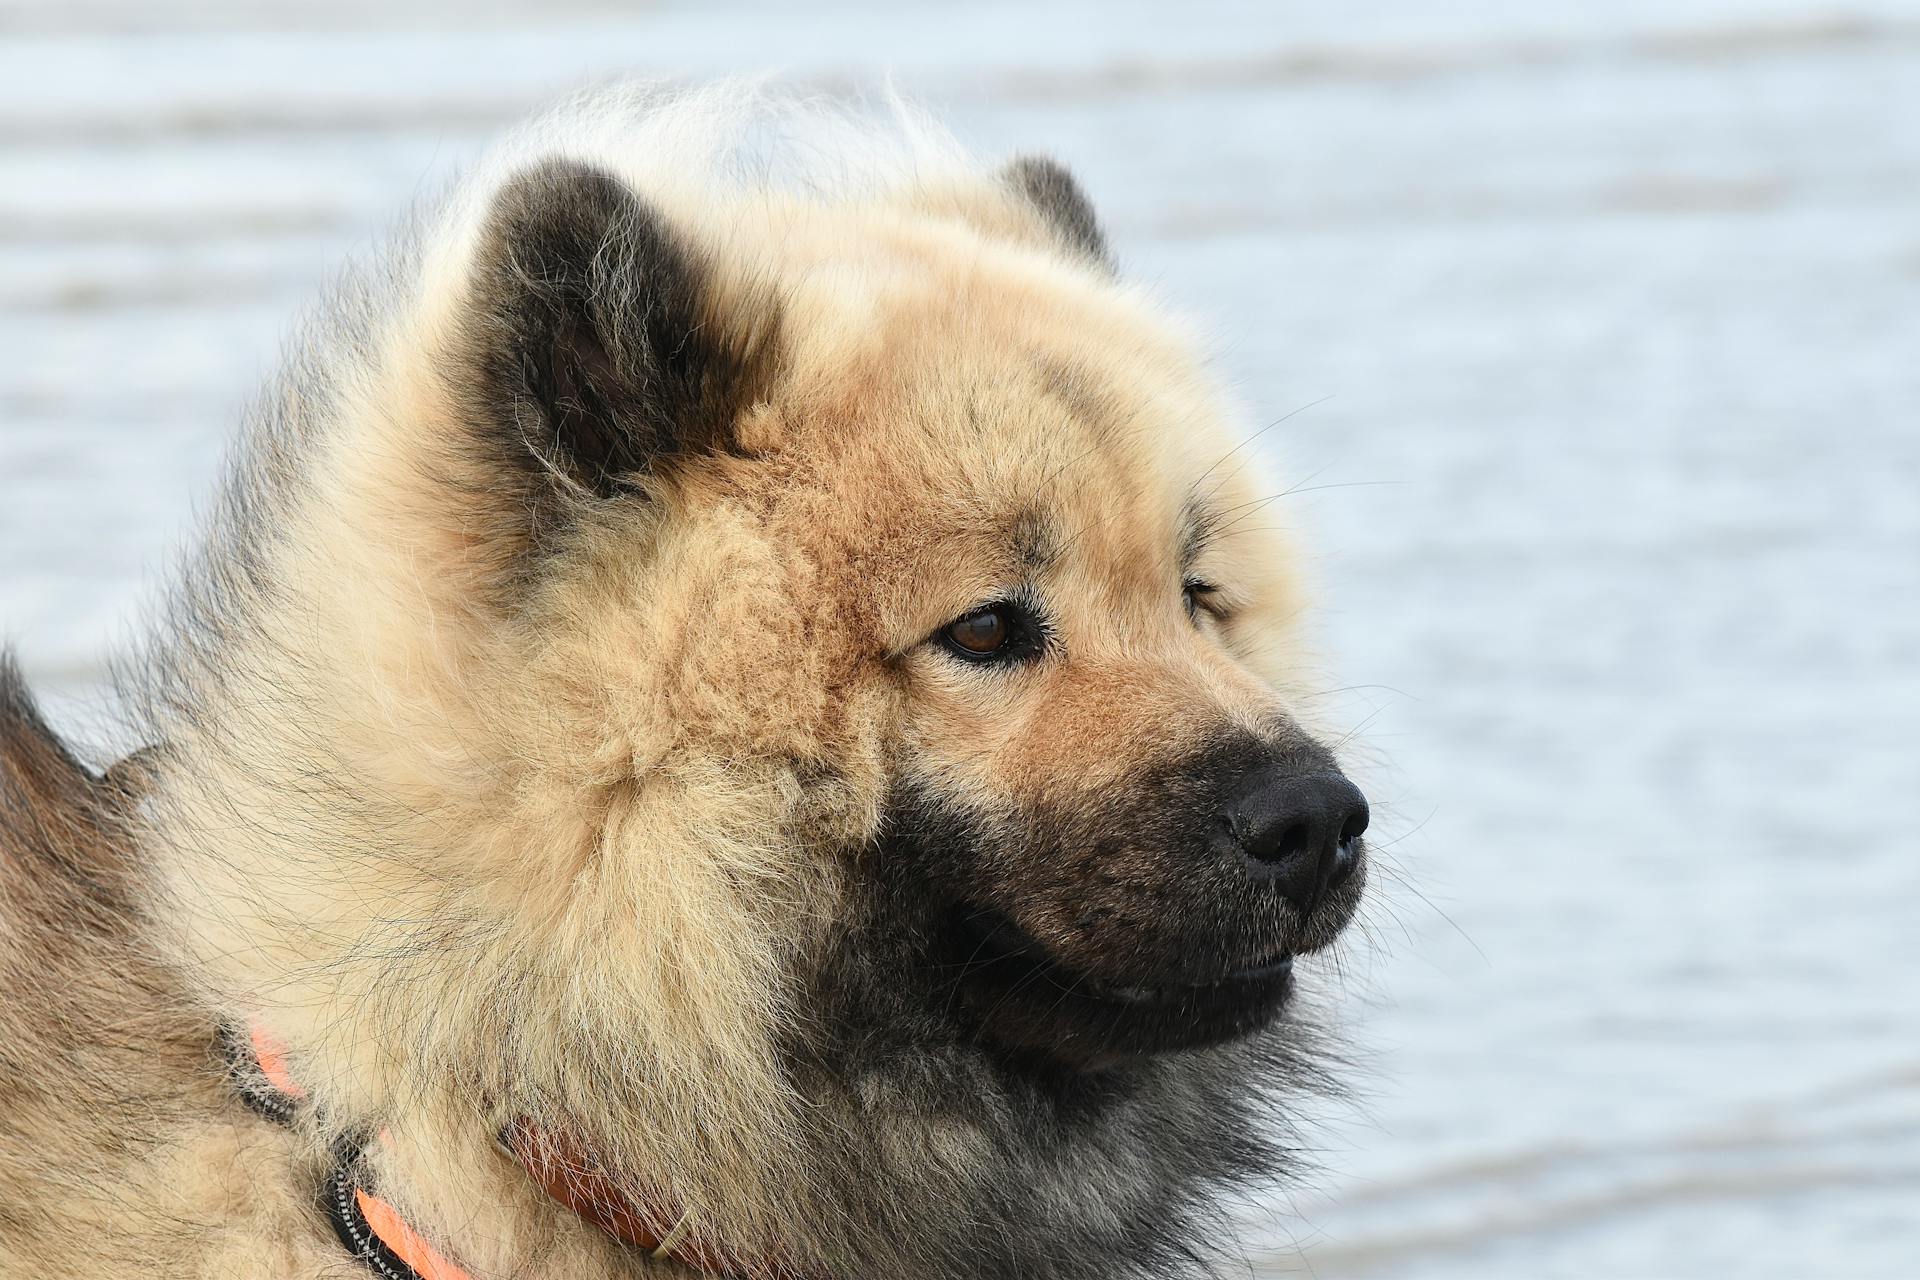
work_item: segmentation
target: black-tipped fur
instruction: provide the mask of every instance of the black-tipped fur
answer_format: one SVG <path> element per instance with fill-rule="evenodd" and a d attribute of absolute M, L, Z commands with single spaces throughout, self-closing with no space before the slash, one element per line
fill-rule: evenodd
<path fill-rule="evenodd" d="M 939 964 L 941 922 L 916 861 L 891 858 L 907 844 L 936 845 L 958 833 L 953 814 L 935 796 L 909 787 L 889 803 L 890 844 L 847 909 L 844 933 L 812 978 L 809 1004 L 816 1015 L 789 1045 L 799 1080 L 839 1139 L 819 1149 L 821 1224 L 860 1224 L 863 1230 L 833 1245 L 852 1261 L 849 1274 L 1011 1280 L 1172 1280 L 1224 1275 L 1237 1238 L 1218 1207 L 1225 1197 L 1268 1185 L 1296 1167 L 1280 1098 L 1293 1090 L 1334 1094 L 1320 1031 L 1297 1016 L 1207 1051 L 1146 1059 L 1090 1075 L 953 1031 L 967 958 Z M 922 1135 L 930 1123 L 936 1133 L 972 1135 L 989 1155 L 972 1167 L 927 1159 Z"/>
<path fill-rule="evenodd" d="M 1051 157 L 1025 156 L 1014 159 L 1003 168 L 1002 174 L 1007 183 L 1026 198 L 1047 221 L 1064 246 L 1084 256 L 1109 273 L 1116 270 L 1111 251 L 1091 202 L 1069 170 Z"/>

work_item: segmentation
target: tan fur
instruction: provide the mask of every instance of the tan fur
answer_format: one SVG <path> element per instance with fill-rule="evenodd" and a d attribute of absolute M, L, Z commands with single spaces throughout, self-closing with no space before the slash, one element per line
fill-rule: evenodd
<path fill-rule="evenodd" d="M 842 908 L 842 850 L 872 838 L 902 759 L 959 793 L 1009 805 L 1123 785 L 1144 742 L 1173 753 L 1227 720 L 1251 726 L 1294 703 L 1300 589 L 1241 445 L 1249 429 L 1218 401 L 1185 336 L 1148 298 L 1055 251 L 1041 222 L 1002 187 L 959 171 L 840 197 L 675 186 L 645 159 L 594 144 L 709 255 L 723 314 L 777 291 L 785 314 L 777 378 L 739 425 L 740 454 L 697 460 L 637 496 L 585 507 L 564 535 L 561 571 L 522 588 L 513 520 L 473 504 L 490 483 L 459 421 L 455 368 L 485 177 L 427 234 L 417 275 L 367 324 L 323 406 L 283 387 L 302 483 L 283 492 L 260 563 L 237 594 L 245 619 L 199 651 L 177 646 L 152 698 L 153 772 L 137 807 L 83 777 L 19 724 L 4 739 L 11 801 L 57 829 L 31 867 L 7 862 L 1 1028 L 32 1067 L 0 1090 L 0 1275 L 355 1276 L 306 1203 L 331 1129 L 276 1130 L 233 1104 L 206 1052 L 216 1020 L 260 1017 L 289 1045 L 295 1075 L 336 1114 L 392 1130 L 379 1174 L 396 1203 L 480 1277 L 669 1274 L 548 1202 L 490 1140 L 512 1114 L 586 1127 L 622 1172 L 751 1249 L 807 1253 L 807 1206 L 783 1193 L 808 1158 L 806 1109 L 776 1051 L 780 1029 L 806 1018 L 789 978 Z M 1022 576 L 1016 527 L 1043 510 L 1066 544 L 1038 576 L 1059 608 L 1072 659 L 1032 681 L 966 681 L 919 644 L 935 628 Z M 1182 501 L 1197 490 L 1228 515 L 1202 566 L 1225 590 L 1232 617 L 1192 626 L 1179 606 Z M 97 862 L 117 885 L 107 905 L 88 903 L 48 858 Z M 964 1181 L 981 1150 L 958 1128 L 920 1153 Z M 125 1108 L 94 1116 L 102 1081 L 125 1094 Z"/>

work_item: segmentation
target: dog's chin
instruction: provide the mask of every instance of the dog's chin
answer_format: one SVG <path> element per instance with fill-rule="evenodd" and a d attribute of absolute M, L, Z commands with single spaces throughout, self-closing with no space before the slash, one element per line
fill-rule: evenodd
<path fill-rule="evenodd" d="M 1276 1021 L 1293 992 L 1293 955 L 1285 949 L 1198 983 L 1189 974 L 1156 982 L 1132 977 L 1124 981 L 1070 965 L 999 912 L 968 907 L 956 912 L 952 931 L 958 997 L 983 1038 L 1007 1050 L 1074 1070 L 1099 1071 L 1163 1054 L 1218 1045 L 1249 1036 Z"/>

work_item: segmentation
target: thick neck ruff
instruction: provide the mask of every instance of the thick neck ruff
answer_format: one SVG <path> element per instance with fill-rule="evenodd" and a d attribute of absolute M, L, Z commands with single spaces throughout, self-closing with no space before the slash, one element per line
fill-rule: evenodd
<path fill-rule="evenodd" d="M 752 1277 L 756 1280 L 821 1280 L 778 1259 L 748 1259 L 718 1243 L 692 1221 L 693 1214 L 639 1201 L 618 1185 L 591 1149 L 516 1117 L 495 1136 L 498 1144 L 550 1198 L 627 1246 L 716 1277 Z M 370 1172 L 366 1156 L 376 1142 L 390 1147 L 395 1139 L 385 1129 L 376 1134 L 350 1133 L 336 1142 L 320 1200 L 338 1239 L 346 1249 L 383 1280 L 477 1280 L 407 1222 L 392 1205 L 369 1188 Z M 243 1030 L 229 1026 L 221 1036 L 237 1093 L 252 1110 L 280 1124 L 291 1124 L 302 1107 L 317 1105 L 291 1075 L 285 1048 L 256 1020 Z"/>

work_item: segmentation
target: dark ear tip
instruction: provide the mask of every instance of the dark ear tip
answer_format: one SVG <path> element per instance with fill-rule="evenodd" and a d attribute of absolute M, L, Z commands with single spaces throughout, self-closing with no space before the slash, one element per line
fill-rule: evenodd
<path fill-rule="evenodd" d="M 1115 271 L 1115 263 L 1091 201 L 1070 171 L 1058 161 L 1048 156 L 1026 155 L 1016 157 L 1002 168 L 1001 177 L 1045 218 L 1065 245 L 1089 258 L 1109 272 Z"/>
<path fill-rule="evenodd" d="M 620 491 L 630 477 L 654 471 L 669 459 L 722 449 L 761 369 L 758 350 L 742 346 L 732 317 L 717 315 L 706 260 L 649 201 L 612 171 L 566 157 L 529 163 L 493 191 L 471 281 L 466 329 L 470 346 L 471 401 L 487 435 L 502 442 L 511 460 L 531 474 L 569 479 L 580 489 L 605 497 Z"/>
<path fill-rule="evenodd" d="M 618 179 L 599 166 L 564 155 L 548 155 L 531 160 L 515 171 L 501 183 L 501 192 L 534 193 L 554 191 L 578 186 L 593 189 L 618 188 Z"/>
<path fill-rule="evenodd" d="M 619 178 L 596 166 L 566 158 L 548 158 L 524 168 L 505 181 L 493 195 L 487 224 L 495 242 L 527 249 L 549 248 L 577 252 L 579 239 L 603 236 L 615 221 L 635 208 L 637 198 Z"/>
<path fill-rule="evenodd" d="M 1037 154 L 1022 154 L 1014 157 L 1005 164 L 1004 173 L 1013 181 L 1031 194 L 1044 188 L 1057 187 L 1079 190 L 1077 181 L 1064 164 L 1052 156 Z"/>

